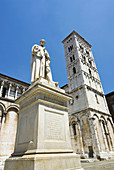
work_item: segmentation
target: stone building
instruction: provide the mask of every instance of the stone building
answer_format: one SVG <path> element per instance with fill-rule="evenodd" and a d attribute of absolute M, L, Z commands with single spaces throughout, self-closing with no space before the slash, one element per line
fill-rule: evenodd
<path fill-rule="evenodd" d="M 64 45 L 65 53 L 66 64 L 68 79 L 68 84 L 62 87 L 68 93 L 74 98 L 68 103 L 69 111 L 70 128 L 72 144 L 73 148 L 76 153 L 80 154 L 82 158 L 95 157 L 103 159 L 112 157 L 114 154 L 113 150 L 114 150 L 113 128 L 113 124 L 111 116 L 109 112 L 99 76 L 91 50 L 91 46 L 84 38 L 80 36 L 77 32 L 74 31 L 69 35 L 62 41 Z M 17 122 L 19 107 L 15 102 L 15 100 L 19 96 L 28 88 L 30 84 L 21 81 L 5 75 L 0 74 L 0 167 L 3 167 L 4 161 L 6 158 L 10 156 L 14 149 L 16 131 L 17 129 Z"/>
<path fill-rule="evenodd" d="M 28 88 L 29 84 L 18 80 L 2 74 L 0 74 L 0 168 L 3 167 L 5 159 L 9 157 L 13 151 L 14 150 L 15 138 L 17 127 L 17 122 L 19 107 L 18 105 L 14 103 L 15 99 L 19 96 Z"/>
<path fill-rule="evenodd" d="M 68 80 L 68 85 L 61 87 L 74 98 L 68 103 L 70 124 L 71 136 L 73 148 L 75 152 L 80 154 L 82 158 L 95 157 L 105 159 L 109 158 L 114 156 L 114 152 L 113 124 L 111 116 L 108 109 L 106 100 L 104 95 L 103 90 L 97 69 L 95 63 L 91 49 L 91 45 L 82 37 L 75 31 L 73 31 L 63 40 L 65 55 L 67 72 Z"/>
<path fill-rule="evenodd" d="M 114 124 L 114 91 L 105 95 L 109 109 L 110 112 L 112 116 L 113 122 Z"/>

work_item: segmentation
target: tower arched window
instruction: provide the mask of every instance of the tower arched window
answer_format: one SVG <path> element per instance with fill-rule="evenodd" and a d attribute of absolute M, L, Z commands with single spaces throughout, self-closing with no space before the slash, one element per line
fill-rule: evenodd
<path fill-rule="evenodd" d="M 75 60 L 75 56 L 73 54 L 73 60 Z"/>
<path fill-rule="evenodd" d="M 70 62 L 72 62 L 73 61 L 71 56 L 70 58 Z"/>
<path fill-rule="evenodd" d="M 88 60 L 90 65 L 92 66 L 92 62 L 90 58 L 89 60 Z"/>
<path fill-rule="evenodd" d="M 87 50 L 86 52 L 87 56 L 89 56 L 89 52 Z"/>
<path fill-rule="evenodd" d="M 76 69 L 77 68 L 73 67 L 73 74 L 76 74 Z"/>
<path fill-rule="evenodd" d="M 83 60 L 86 61 L 86 59 L 84 55 L 82 55 Z"/>
<path fill-rule="evenodd" d="M 84 48 L 80 45 L 80 51 L 83 53 L 84 52 Z"/>
<path fill-rule="evenodd" d="M 91 76 L 91 70 L 89 68 L 89 73 Z"/>

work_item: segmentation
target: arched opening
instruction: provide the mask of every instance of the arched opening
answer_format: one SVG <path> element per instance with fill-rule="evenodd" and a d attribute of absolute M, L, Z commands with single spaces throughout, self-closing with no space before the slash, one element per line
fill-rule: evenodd
<path fill-rule="evenodd" d="M 92 66 L 92 62 L 90 58 L 88 61 L 90 65 L 91 66 Z"/>
<path fill-rule="evenodd" d="M 76 69 L 77 68 L 73 67 L 73 74 L 76 74 Z"/>
<path fill-rule="evenodd" d="M 71 56 L 70 58 L 70 62 L 72 62 L 73 61 Z"/>
<path fill-rule="evenodd" d="M 92 74 L 90 68 L 89 71 L 90 76 Z"/>
<path fill-rule="evenodd" d="M 75 136 L 76 134 L 76 124 L 72 124 L 73 132 Z"/>

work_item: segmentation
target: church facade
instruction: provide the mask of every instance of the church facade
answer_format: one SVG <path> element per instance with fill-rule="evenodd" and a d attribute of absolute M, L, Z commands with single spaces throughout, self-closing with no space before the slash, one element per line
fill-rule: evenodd
<path fill-rule="evenodd" d="M 62 42 L 64 45 L 67 72 L 68 80 L 68 84 L 63 87 L 68 94 L 72 95 L 72 100 L 68 103 L 69 111 L 69 116 L 71 136 L 73 148 L 75 152 L 80 154 L 82 158 L 91 158 L 95 157 L 101 159 L 106 159 L 110 158 L 114 156 L 114 147 L 113 124 L 111 116 L 109 112 L 107 104 L 103 90 L 99 76 L 95 63 L 91 49 L 91 45 L 82 37 L 75 31 L 74 31 L 66 37 Z"/>
<path fill-rule="evenodd" d="M 15 101 L 19 95 L 20 96 L 29 86 L 29 84 L 18 80 L 8 76 L 1 74 L 0 75 L 0 168 L 1 170 L 4 166 L 4 163 L 7 158 L 12 154 L 14 150 L 15 140 L 17 129 L 17 122 L 19 109 L 19 105 L 15 104 Z"/>

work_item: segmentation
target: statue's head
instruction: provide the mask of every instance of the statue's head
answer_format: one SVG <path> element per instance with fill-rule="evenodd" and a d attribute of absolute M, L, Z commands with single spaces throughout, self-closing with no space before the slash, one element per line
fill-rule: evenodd
<path fill-rule="evenodd" d="M 45 44 L 45 40 L 43 39 L 41 40 L 40 41 L 40 46 L 42 46 L 42 48 Z"/>

